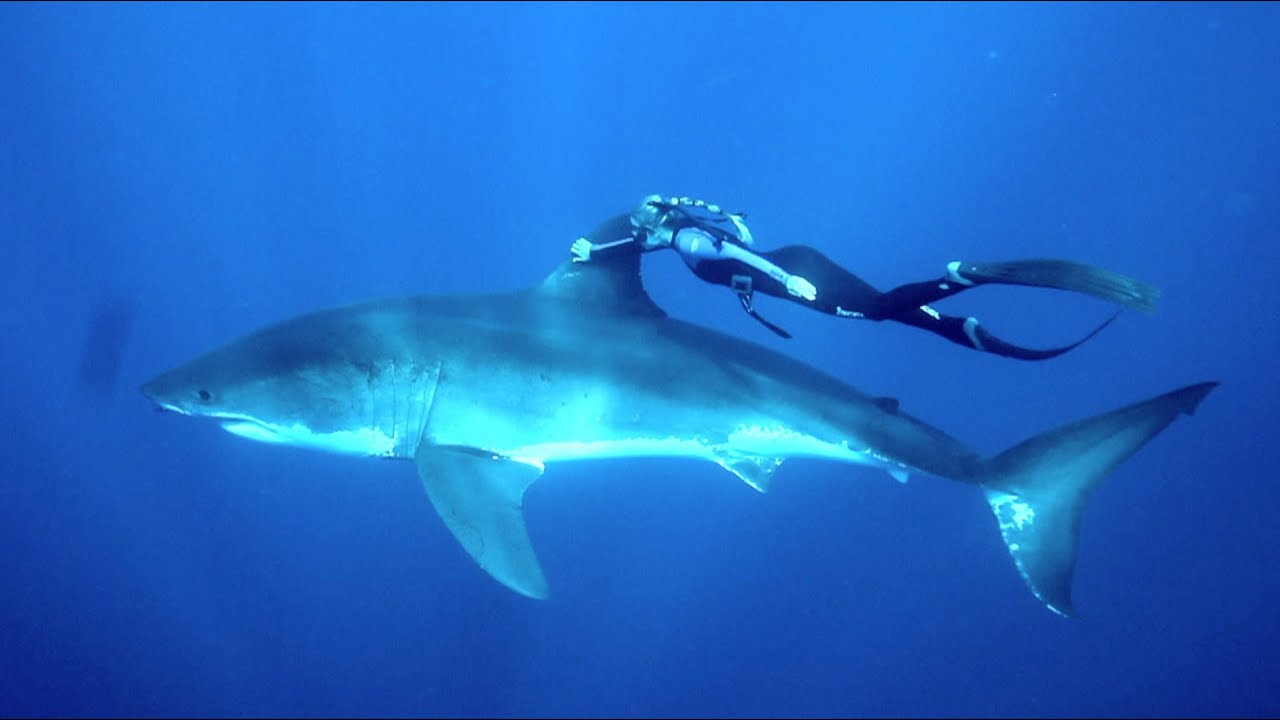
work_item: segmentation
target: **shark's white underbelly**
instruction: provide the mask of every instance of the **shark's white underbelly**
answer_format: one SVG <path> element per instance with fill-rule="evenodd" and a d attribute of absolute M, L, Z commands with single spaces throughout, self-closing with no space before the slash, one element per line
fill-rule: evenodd
<path fill-rule="evenodd" d="M 819 434 L 796 429 L 781 421 L 758 416 L 745 421 L 709 414 L 701 420 L 698 431 L 639 420 L 643 417 L 677 418 L 672 407 L 646 408 L 645 412 L 618 412 L 618 406 L 595 393 L 587 393 L 585 402 L 568 403 L 550 417 L 530 418 L 502 411 L 487 403 L 443 404 L 432 409 L 430 425 L 422 435 L 418 428 L 400 418 L 401 412 L 333 431 L 319 432 L 301 424 L 280 425 L 245 416 L 222 416 L 224 429 L 239 436 L 261 442 L 301 447 L 337 454 L 382 457 L 413 457 L 420 441 L 435 445 L 460 446 L 542 467 L 559 462 L 630 458 L 679 458 L 711 461 L 741 475 L 744 462 L 772 470 L 791 457 L 822 459 L 882 469 L 903 482 L 908 468 L 873 451 L 868 443 L 855 438 L 837 438 L 833 429 Z M 426 417 L 425 407 L 409 414 Z"/>
<path fill-rule="evenodd" d="M 777 464 L 789 458 L 811 458 L 863 465 L 885 470 L 901 481 L 905 481 L 907 468 L 867 449 L 858 450 L 849 441 L 831 442 L 781 426 L 739 425 L 718 439 L 701 436 L 685 437 L 673 436 L 627 437 L 622 435 L 612 438 L 593 441 L 556 441 L 488 448 L 495 454 L 539 465 L 568 461 L 619 458 L 660 457 L 708 460 L 722 465 L 734 460 L 745 459 Z"/>
<path fill-rule="evenodd" d="M 331 432 L 315 432 L 300 423 L 288 426 L 274 425 L 260 421 L 238 420 L 223 423 L 222 428 L 235 435 L 260 442 L 300 447 L 338 454 L 383 457 L 396 457 L 397 447 L 403 444 L 403 439 L 378 427 L 354 427 L 350 429 Z"/>

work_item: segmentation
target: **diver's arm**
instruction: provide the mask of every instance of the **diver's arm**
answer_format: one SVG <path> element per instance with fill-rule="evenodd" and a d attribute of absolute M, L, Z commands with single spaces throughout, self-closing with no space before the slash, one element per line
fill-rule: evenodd
<path fill-rule="evenodd" d="M 648 247 L 637 238 L 635 229 L 628 215 L 621 215 L 607 221 L 587 236 L 578 238 L 571 247 L 574 262 L 584 262 L 596 259 L 628 254 L 639 254 L 655 248 Z"/>
<path fill-rule="evenodd" d="M 727 242 L 721 242 L 719 250 L 719 255 L 724 258 L 736 260 L 752 267 L 767 275 L 782 284 L 790 294 L 811 301 L 816 300 L 816 289 L 807 279 L 790 273 L 764 258 L 738 245 Z"/>
<path fill-rule="evenodd" d="M 643 251 L 635 237 L 628 237 L 609 242 L 601 243 L 593 243 L 592 248 L 592 253 L 596 255 L 607 255 L 629 253 Z"/>
<path fill-rule="evenodd" d="M 594 243 L 584 237 L 576 240 L 571 247 L 574 262 L 584 262 L 604 258 L 628 254 L 638 254 L 648 250 L 633 237 L 629 237 L 605 243 Z"/>

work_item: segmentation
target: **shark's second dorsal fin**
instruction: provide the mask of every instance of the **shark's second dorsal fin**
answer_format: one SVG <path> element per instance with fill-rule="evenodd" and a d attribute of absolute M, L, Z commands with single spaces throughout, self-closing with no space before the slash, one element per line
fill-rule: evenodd
<path fill-rule="evenodd" d="M 640 254 L 622 254 L 616 256 L 585 262 L 565 261 L 542 282 L 535 291 L 540 294 L 572 300 L 595 312 L 611 311 L 665 317 L 665 312 L 655 304 L 644 288 L 640 276 Z"/>
<path fill-rule="evenodd" d="M 900 403 L 898 399 L 891 397 L 873 397 L 872 402 L 885 412 L 891 414 L 898 414 L 900 409 Z"/>

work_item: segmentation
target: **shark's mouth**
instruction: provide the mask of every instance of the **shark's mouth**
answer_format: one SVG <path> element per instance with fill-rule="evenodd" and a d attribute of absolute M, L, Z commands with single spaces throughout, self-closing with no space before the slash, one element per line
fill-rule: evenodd
<path fill-rule="evenodd" d="M 227 413 L 216 413 L 208 416 L 221 421 L 221 428 L 234 435 L 263 443 L 305 447 L 343 454 L 385 457 L 395 457 L 399 448 L 398 438 L 385 432 L 381 428 L 364 426 L 328 431 L 318 431 L 301 423 L 281 424 L 267 422 L 247 415 Z"/>
<path fill-rule="evenodd" d="M 170 411 L 185 416 L 190 416 L 192 413 L 185 409 L 179 406 L 158 401 L 156 401 L 157 409 L 165 411 Z"/>
<path fill-rule="evenodd" d="M 287 441 L 276 427 L 271 424 L 247 415 L 232 413 L 220 413 L 210 413 L 204 416 L 219 421 L 221 427 L 232 434 L 261 442 L 280 443 Z M 193 416 L 192 412 L 178 406 L 165 403 L 158 403 L 162 409 L 172 411 L 182 415 Z"/>
<path fill-rule="evenodd" d="M 225 414 L 212 416 L 221 420 L 220 426 L 229 433 L 255 441 L 276 444 L 286 443 L 289 439 L 280 432 L 276 427 L 248 416 Z"/>

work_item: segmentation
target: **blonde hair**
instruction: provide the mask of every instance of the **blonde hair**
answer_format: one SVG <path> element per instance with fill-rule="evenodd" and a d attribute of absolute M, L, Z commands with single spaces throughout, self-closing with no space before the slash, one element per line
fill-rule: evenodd
<path fill-rule="evenodd" d="M 647 237 L 646 243 L 650 248 L 670 244 L 672 240 L 672 229 L 666 222 L 671 212 L 654 205 L 656 203 L 673 206 L 686 205 L 694 205 L 707 208 L 713 212 L 728 218 L 734 227 L 741 244 L 749 247 L 753 245 L 754 239 L 744 220 L 744 215 L 724 212 L 716 205 L 709 205 L 699 200 L 692 200 L 687 197 L 673 197 L 668 200 L 657 194 L 651 194 L 644 197 L 631 213 L 630 218 L 633 227 L 643 230 Z"/>
<path fill-rule="evenodd" d="M 630 214 L 631 225 L 644 231 L 647 238 L 645 244 L 651 247 L 670 244 L 672 237 L 671 230 L 663 224 L 668 213 L 650 203 L 657 202 L 664 202 L 663 198 L 655 193 L 645 197 Z"/>

